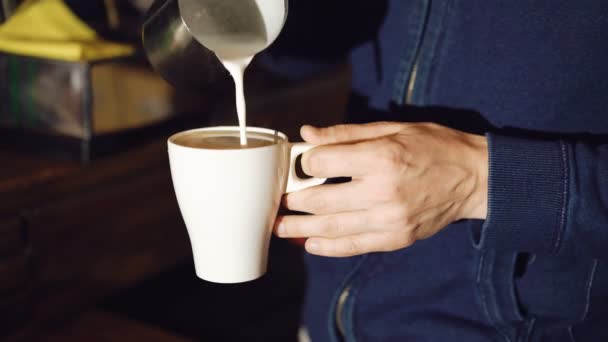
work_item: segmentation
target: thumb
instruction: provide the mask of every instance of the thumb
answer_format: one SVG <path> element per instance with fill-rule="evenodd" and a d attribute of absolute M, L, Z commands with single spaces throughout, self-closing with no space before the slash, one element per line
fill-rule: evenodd
<path fill-rule="evenodd" d="M 398 133 L 402 128 L 401 123 L 387 122 L 378 122 L 366 124 L 357 124 L 337 125 L 324 128 L 319 128 L 308 125 L 303 126 L 300 131 L 302 137 L 306 142 L 317 145 L 321 145 L 342 143 L 373 139 Z"/>

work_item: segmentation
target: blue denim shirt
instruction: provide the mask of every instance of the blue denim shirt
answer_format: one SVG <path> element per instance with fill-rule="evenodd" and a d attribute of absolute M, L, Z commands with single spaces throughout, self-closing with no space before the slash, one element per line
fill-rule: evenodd
<path fill-rule="evenodd" d="M 489 142 L 489 213 L 486 221 L 462 221 L 451 224 L 435 236 L 402 250 L 341 259 L 307 256 L 309 276 L 305 320 L 313 341 L 552 341 L 608 341 L 608 111 L 608 2 L 591 0 L 511 1 L 487 0 L 388 0 L 379 30 L 357 45 L 350 56 L 353 69 L 353 100 L 351 120 L 357 122 L 381 120 L 434 121 L 466 131 L 487 135 Z M 349 16 L 351 7 L 365 7 L 360 0 L 347 3 L 343 16 Z"/>

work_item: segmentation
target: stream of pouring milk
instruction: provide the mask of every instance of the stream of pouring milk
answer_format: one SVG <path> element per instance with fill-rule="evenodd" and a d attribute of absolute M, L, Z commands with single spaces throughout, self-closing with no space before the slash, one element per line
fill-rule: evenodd
<path fill-rule="evenodd" d="M 264 21 L 265 32 L 246 32 L 232 35 L 228 37 L 223 37 L 219 35 L 213 35 L 204 37 L 205 45 L 213 51 L 231 75 L 234 81 L 236 97 L 236 105 L 240 131 L 240 142 L 242 146 L 247 146 L 246 123 L 246 102 L 244 92 L 244 73 L 247 68 L 256 54 L 267 48 L 278 36 L 284 25 L 286 13 L 285 0 L 247 0 L 254 1 Z"/>
<path fill-rule="evenodd" d="M 234 59 L 224 59 L 218 56 L 218 57 L 224 66 L 230 73 L 235 83 L 236 105 L 238 119 L 240 132 L 240 142 L 241 146 L 247 146 L 246 121 L 246 102 L 244 92 L 244 74 L 246 69 L 252 60 L 253 56 L 244 58 Z"/>

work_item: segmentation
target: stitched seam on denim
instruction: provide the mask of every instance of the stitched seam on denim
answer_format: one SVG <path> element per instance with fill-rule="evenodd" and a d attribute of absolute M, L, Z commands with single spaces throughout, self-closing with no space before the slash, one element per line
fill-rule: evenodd
<path fill-rule="evenodd" d="M 511 298 L 512 307 L 515 319 L 519 321 L 525 320 L 524 319 L 523 315 L 522 315 L 518 305 L 519 303 L 515 295 L 515 283 L 513 280 L 513 275 L 515 268 L 514 264 L 515 265 L 518 255 L 518 253 L 513 253 L 512 266 L 513 267 L 510 279 L 510 289 L 509 293 Z"/>
<path fill-rule="evenodd" d="M 329 315 L 328 320 L 328 331 L 331 341 L 337 341 L 336 334 L 335 320 L 336 310 L 335 312 L 336 307 L 339 297 L 342 292 L 354 278 L 361 269 L 363 265 L 368 258 L 365 254 L 360 261 L 355 265 L 351 271 L 345 278 L 341 285 L 338 289 L 334 294 L 330 303 Z"/>
<path fill-rule="evenodd" d="M 569 196 L 568 185 L 569 187 L 569 171 L 570 173 L 568 162 L 568 150 L 564 141 L 560 141 L 560 145 L 561 149 L 563 166 L 563 183 L 562 206 L 560 216 L 560 220 L 559 227 L 556 233 L 555 241 L 553 247 L 553 253 L 557 253 L 561 245 L 562 240 L 565 229 L 567 212 L 567 204 Z"/>
<path fill-rule="evenodd" d="M 495 265 L 496 254 L 494 254 L 494 257 L 490 265 L 489 278 L 488 276 L 489 281 L 488 288 L 492 304 L 491 307 L 494 312 L 495 322 L 495 327 L 498 332 L 504 337 L 507 342 L 512 342 L 507 331 L 503 330 L 502 324 L 505 323 L 505 319 L 500 311 L 496 293 L 493 284 L 494 284 L 494 280 L 493 276 L 495 271 L 494 263 Z"/>
<path fill-rule="evenodd" d="M 380 264 L 385 262 L 382 256 L 386 256 L 390 253 L 374 253 L 366 255 L 367 261 L 366 266 L 371 270 L 368 272 L 362 272 L 359 278 L 358 287 L 362 288 L 366 286 L 370 280 L 375 279 L 376 273 L 381 273 L 378 266 Z M 352 310 L 350 335 L 353 339 L 353 341 L 356 341 L 356 327 L 360 326 L 362 322 L 358 322 L 357 317 L 361 317 L 356 315 L 355 314 L 355 307 L 353 302 Z M 355 296 L 358 295 L 359 290 L 354 286 L 351 289 L 352 293 L 355 293 Z M 346 338 L 348 338 L 348 331 Z"/>
<path fill-rule="evenodd" d="M 487 306 L 485 291 L 481 280 L 484 269 L 485 253 L 482 253 L 479 261 L 477 275 L 477 286 L 480 296 L 482 307 L 485 315 L 489 322 L 494 326 L 494 323 Z"/>
<path fill-rule="evenodd" d="M 490 324 L 498 334 L 500 336 L 504 338 L 506 342 L 511 342 L 509 338 L 498 328 L 498 324 L 495 319 L 490 313 L 488 302 L 488 297 L 486 291 L 485 284 L 483 280 L 486 267 L 486 253 L 482 253 L 479 261 L 479 265 L 477 275 L 477 290 L 478 288 L 481 303 L 484 313 Z"/>
<path fill-rule="evenodd" d="M 428 0 L 422 1 L 422 6 L 418 9 L 420 18 L 420 22 L 416 28 L 416 32 L 410 36 L 418 38 L 413 50 L 409 49 L 411 53 L 407 56 L 407 60 L 402 59 L 397 74 L 393 88 L 392 100 L 402 106 L 405 102 L 405 97 L 404 95 L 407 91 L 408 82 L 410 77 L 412 68 L 413 68 L 423 42 L 426 24 L 427 26 L 428 14 L 430 5 Z M 411 33 L 409 29 L 407 33 Z"/>
<path fill-rule="evenodd" d="M 530 341 L 533 330 L 534 327 L 536 322 L 536 318 L 533 316 L 532 315 L 528 321 L 527 331 L 525 336 L 523 342 L 526 342 Z"/>
<path fill-rule="evenodd" d="M 350 328 L 345 331 L 346 335 L 345 338 L 347 342 L 355 342 L 357 341 L 354 329 L 355 325 L 355 317 L 354 313 L 356 300 L 358 293 L 357 287 L 353 287 L 346 301 L 351 301 L 350 307 L 348 303 L 343 304 L 348 311 L 344 314 L 343 321 L 346 317 L 347 322 L 349 319 L 351 322 L 350 326 L 348 325 L 346 326 Z"/>
<path fill-rule="evenodd" d="M 598 260 L 596 258 L 593 262 L 593 264 L 586 289 L 587 292 L 586 297 L 586 302 L 584 312 L 581 318 L 581 322 L 582 321 L 586 320 L 589 312 L 590 306 L 591 293 L 593 282 L 595 277 L 596 269 L 598 264 Z"/>
<path fill-rule="evenodd" d="M 572 332 L 573 327 L 571 324 L 568 328 L 568 331 L 571 342 L 576 342 L 576 340 L 573 334 L 573 330 Z"/>
<path fill-rule="evenodd" d="M 433 80 L 437 67 L 437 61 L 443 54 L 443 49 L 439 48 L 441 47 L 447 33 L 446 28 L 449 20 L 453 17 L 449 15 L 452 9 L 453 0 L 448 0 L 444 12 L 442 16 L 438 30 L 439 32 L 430 56 L 431 64 L 427 76 L 427 80 L 425 88 L 423 92 L 421 92 L 420 99 L 420 103 L 425 103 L 428 96 L 431 92 L 431 88 L 434 83 Z"/>

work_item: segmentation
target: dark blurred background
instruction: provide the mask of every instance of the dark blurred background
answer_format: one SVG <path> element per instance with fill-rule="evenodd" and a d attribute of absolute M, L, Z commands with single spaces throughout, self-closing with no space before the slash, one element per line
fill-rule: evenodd
<path fill-rule="evenodd" d="M 300 245 L 273 238 L 268 275 L 248 284 L 220 285 L 205 282 L 195 277 L 186 231 L 177 206 L 169 174 L 165 137 L 182 129 L 236 123 L 232 85 L 229 75 L 203 92 L 171 88 L 150 69 L 140 49 L 140 25 L 149 0 L 65 0 L 70 9 L 105 40 L 133 44 L 138 48 L 135 56 L 114 61 L 67 63 L 0 53 L 0 223 L 0 341 L 296 341 L 307 279 Z M 249 125 L 280 129 L 297 142 L 301 124 L 331 125 L 342 121 L 348 98 L 350 74 L 346 59 L 348 49 L 374 36 L 383 12 L 372 19 L 364 1 L 291 1 L 289 18 L 283 34 L 269 50 L 258 57 L 246 76 Z M 22 0 L 1 0 L 0 21 L 5 22 Z M 60 125 L 64 111 L 78 115 L 75 131 Z M 348 27 L 370 23 L 368 34 L 352 35 Z M 43 107 L 40 97 L 49 102 Z M 57 115 L 51 120 L 44 115 Z"/>

